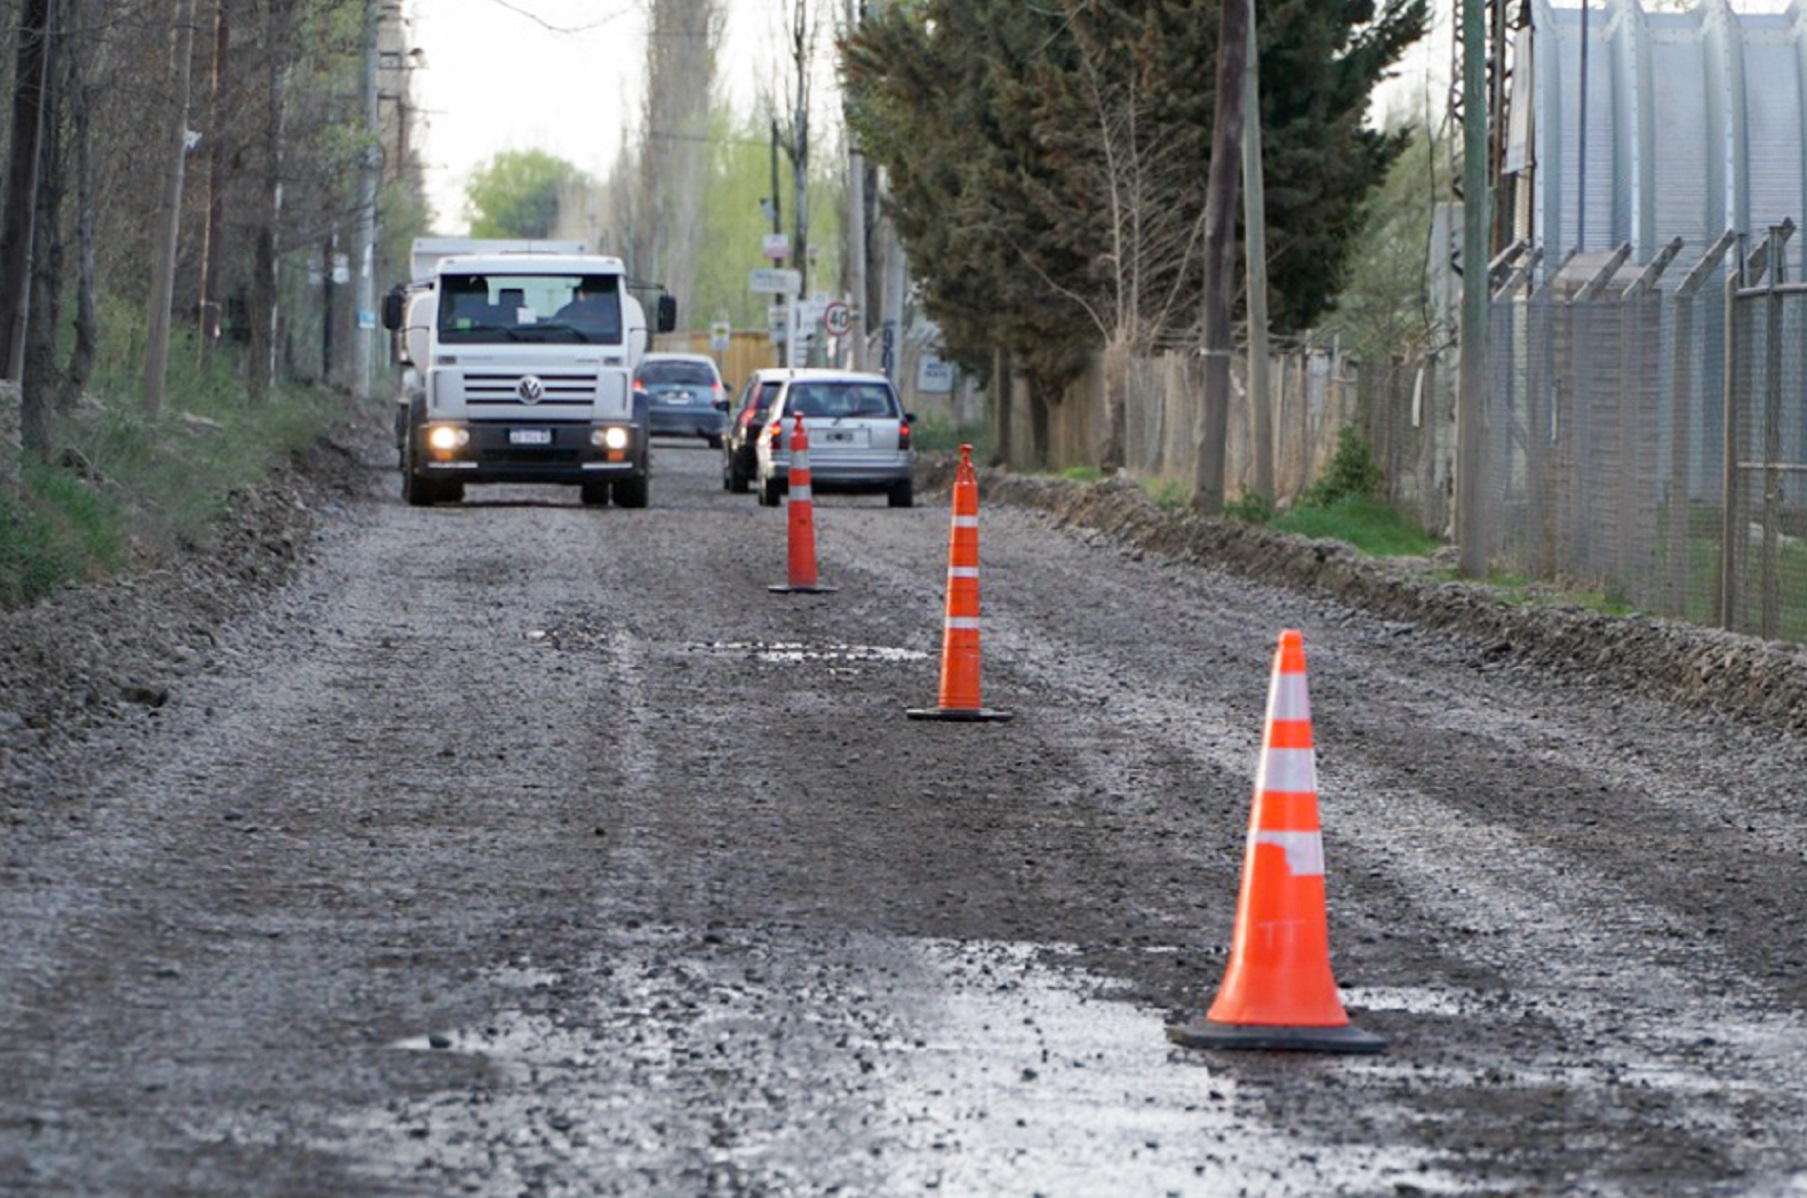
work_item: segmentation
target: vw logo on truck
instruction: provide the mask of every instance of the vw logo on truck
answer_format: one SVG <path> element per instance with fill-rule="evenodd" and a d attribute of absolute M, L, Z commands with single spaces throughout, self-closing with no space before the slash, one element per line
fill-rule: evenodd
<path fill-rule="evenodd" d="M 534 375 L 527 375 L 521 379 L 517 387 L 517 392 L 522 402 L 529 405 L 538 403 L 544 397 L 544 386 L 542 380 Z"/>

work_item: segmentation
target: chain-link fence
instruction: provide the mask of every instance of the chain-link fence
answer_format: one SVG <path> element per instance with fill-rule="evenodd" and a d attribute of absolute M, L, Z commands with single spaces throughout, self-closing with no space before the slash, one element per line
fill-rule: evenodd
<path fill-rule="evenodd" d="M 1783 251 L 1792 226 L 1786 224 L 1746 255 L 1729 235 L 1691 258 L 1678 242 L 1641 269 L 1625 269 L 1627 252 L 1574 256 L 1545 282 L 1498 294 L 1492 307 L 1484 526 L 1491 562 L 1496 569 L 1602 593 L 1608 600 L 1655 613 L 1785 639 L 1807 639 L 1807 286 L 1787 282 Z"/>
<path fill-rule="evenodd" d="M 1492 570 L 1569 589 L 1597 591 L 1615 605 L 1776 638 L 1807 641 L 1807 282 L 1789 282 L 1784 251 L 1794 226 L 1785 223 L 1754 247 L 1729 234 L 1704 247 L 1674 242 L 1642 265 L 1630 265 L 1630 249 L 1575 255 L 1543 276 L 1531 258 L 1500 287 L 1491 308 L 1482 534 Z M 1274 452 L 1274 498 L 1284 505 L 1310 486 L 1335 451 L 1338 429 L 1352 422 L 1365 434 L 1395 508 L 1432 534 L 1452 535 L 1458 362 L 1456 349 L 1406 362 L 1361 365 L 1332 346 L 1301 344 L 1273 356 L 1267 374 Z M 1196 466 L 1203 363 L 1197 355 L 1170 354 L 1155 358 L 1103 357 L 1038 418 L 1019 386 L 1008 405 L 1014 466 L 1096 465 L 1117 411 L 1125 467 L 1136 476 L 1190 489 Z M 1232 498 L 1254 487 L 1246 359 L 1235 359 L 1226 460 Z"/>

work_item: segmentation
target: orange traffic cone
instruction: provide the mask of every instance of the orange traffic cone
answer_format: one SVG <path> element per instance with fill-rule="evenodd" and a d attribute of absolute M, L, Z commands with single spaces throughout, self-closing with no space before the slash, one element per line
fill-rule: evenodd
<path fill-rule="evenodd" d="M 808 456 L 808 439 L 803 417 L 801 413 L 796 416 L 790 441 L 790 459 L 786 491 L 788 522 L 788 581 L 784 584 L 773 584 L 767 589 L 780 593 L 829 593 L 838 588 L 820 582 L 817 573 L 811 478 Z"/>
<path fill-rule="evenodd" d="M 1254 1048 L 1339 1052 L 1381 1052 L 1385 1040 L 1352 1027 L 1340 1002 L 1329 964 L 1323 857 L 1306 670 L 1300 632 L 1282 631 L 1270 686 L 1264 739 L 1245 851 L 1245 861 L 1230 957 L 1219 993 L 1204 1019 L 1166 1029 L 1171 1042 L 1191 1047 Z"/>
<path fill-rule="evenodd" d="M 964 444 L 953 490 L 952 516 L 938 707 L 907 710 L 909 718 L 972 721 L 1009 719 L 1012 713 L 983 707 L 980 698 L 979 566 L 978 545 L 978 486 L 971 460 L 971 444 Z"/>

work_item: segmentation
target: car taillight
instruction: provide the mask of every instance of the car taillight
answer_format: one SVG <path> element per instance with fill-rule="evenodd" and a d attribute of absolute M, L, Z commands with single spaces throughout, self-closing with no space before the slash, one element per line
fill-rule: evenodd
<path fill-rule="evenodd" d="M 644 396 L 648 394 L 646 386 L 642 380 L 636 379 L 633 383 L 632 389 L 633 393 L 640 396 Z"/>
<path fill-rule="evenodd" d="M 910 447 L 912 429 L 911 424 L 907 421 L 900 421 L 900 425 L 898 442 L 900 449 L 906 449 Z"/>
<path fill-rule="evenodd" d="M 781 420 L 774 420 L 769 424 L 765 430 L 764 435 L 772 439 L 776 442 L 782 443 L 783 423 Z"/>

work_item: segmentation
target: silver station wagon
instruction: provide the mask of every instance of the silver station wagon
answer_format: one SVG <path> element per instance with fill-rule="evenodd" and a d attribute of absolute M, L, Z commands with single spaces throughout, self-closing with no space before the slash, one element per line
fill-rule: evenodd
<path fill-rule="evenodd" d="M 905 412 L 894 389 L 885 375 L 820 369 L 801 369 L 790 372 L 767 411 L 757 439 L 755 480 L 760 503 L 775 507 L 787 488 L 790 459 L 789 444 L 796 416 L 801 414 L 806 429 L 812 489 L 817 492 L 884 492 L 891 507 L 911 507 L 914 501 L 911 426 L 915 417 Z"/>

